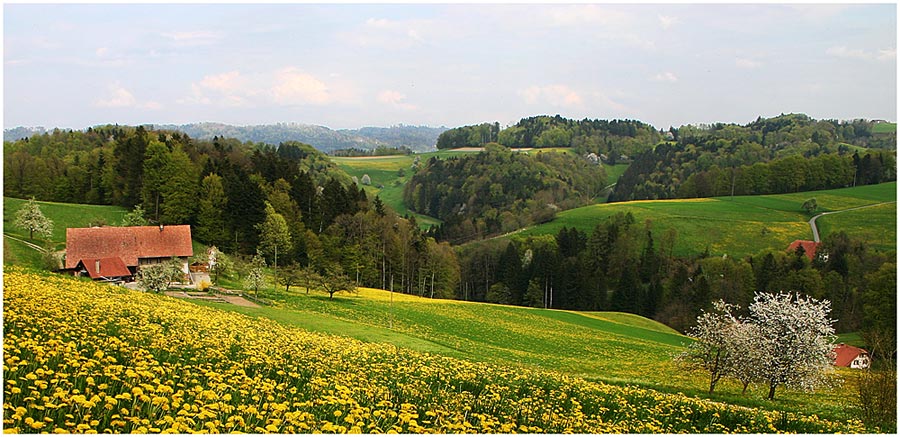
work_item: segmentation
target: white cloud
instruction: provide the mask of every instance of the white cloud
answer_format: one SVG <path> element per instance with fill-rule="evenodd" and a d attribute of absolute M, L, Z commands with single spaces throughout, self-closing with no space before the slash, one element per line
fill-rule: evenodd
<path fill-rule="evenodd" d="M 205 76 L 199 83 L 200 86 L 207 89 L 228 93 L 236 91 L 244 86 L 245 82 L 238 71 L 231 71 L 220 74 Z"/>
<path fill-rule="evenodd" d="M 255 94 L 254 90 L 248 85 L 248 81 L 244 79 L 240 72 L 236 71 L 231 71 L 223 73 L 204 76 L 200 81 L 191 84 L 191 95 L 185 98 L 180 99 L 176 102 L 183 104 L 205 104 L 220 103 L 226 106 L 242 106 L 248 103 L 246 96 Z"/>
<path fill-rule="evenodd" d="M 97 57 L 103 57 L 107 55 L 109 51 L 110 50 L 106 47 L 100 47 L 95 50 L 95 53 Z"/>
<path fill-rule="evenodd" d="M 380 102 L 404 110 L 416 110 L 418 106 L 405 102 L 407 96 L 397 91 L 391 90 L 383 90 L 378 94 L 377 99 Z"/>
<path fill-rule="evenodd" d="M 532 86 L 521 90 L 517 93 L 529 104 L 546 104 L 559 107 L 569 107 L 582 105 L 583 99 L 577 92 L 565 85 L 559 84 L 552 84 L 545 86 Z"/>
<path fill-rule="evenodd" d="M 676 83 L 678 80 L 677 76 L 671 72 L 661 72 L 654 76 L 653 80 L 661 82 Z"/>
<path fill-rule="evenodd" d="M 143 103 L 139 103 L 132 93 L 121 85 L 119 82 L 108 85 L 108 91 L 107 98 L 99 99 L 95 100 L 94 106 L 104 108 L 133 108 L 157 110 L 164 108 L 161 103 L 154 101 L 150 101 Z"/>
<path fill-rule="evenodd" d="M 270 91 L 273 99 L 276 103 L 289 105 L 296 104 L 325 104 L 331 102 L 333 98 L 332 94 L 327 85 L 317 78 L 294 67 L 286 67 L 275 72 L 275 84 Z"/>
<path fill-rule="evenodd" d="M 223 37 L 222 33 L 202 30 L 198 30 L 194 31 L 178 31 L 166 32 L 159 34 L 163 37 L 173 41 L 174 44 L 180 46 L 192 46 L 207 45 L 215 43 Z"/>
<path fill-rule="evenodd" d="M 735 64 L 737 67 L 750 69 L 753 68 L 758 68 L 762 66 L 762 62 L 750 59 L 744 58 L 738 58 L 735 60 Z"/>
<path fill-rule="evenodd" d="M 381 18 L 368 18 L 362 26 L 350 32 L 342 34 L 341 37 L 352 44 L 365 47 L 391 49 L 406 49 L 427 43 L 429 39 L 442 35 L 450 36 L 455 34 L 448 27 L 447 23 L 426 19 L 396 20 Z"/>
<path fill-rule="evenodd" d="M 132 107 L 136 105 L 136 100 L 132 93 L 123 87 L 118 83 L 108 85 L 108 97 L 104 99 L 99 99 L 95 101 L 95 106 L 111 108 Z"/>
<path fill-rule="evenodd" d="M 845 46 L 833 46 L 826 50 L 826 54 L 841 58 L 865 60 L 869 60 L 888 61 L 896 59 L 896 49 L 880 49 L 876 51 L 868 51 L 860 49 L 851 49 Z"/>
<path fill-rule="evenodd" d="M 680 19 L 676 17 L 672 16 L 658 15 L 658 19 L 662 28 L 666 30 L 670 29 L 673 25 L 679 23 Z"/>
<path fill-rule="evenodd" d="M 161 103 L 154 101 L 149 101 L 140 106 L 145 109 L 158 110 L 163 108 L 163 106 Z"/>

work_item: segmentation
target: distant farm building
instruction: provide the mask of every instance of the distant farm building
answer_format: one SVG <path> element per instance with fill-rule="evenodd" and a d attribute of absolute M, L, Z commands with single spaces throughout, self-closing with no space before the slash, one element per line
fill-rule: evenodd
<path fill-rule="evenodd" d="M 803 249 L 804 253 L 811 261 L 815 259 L 816 252 L 818 248 L 821 244 L 813 241 L 803 240 L 795 240 L 788 246 L 787 251 L 793 253 L 797 251 L 798 247 Z"/>
<path fill-rule="evenodd" d="M 868 352 L 864 349 L 848 345 L 841 343 L 834 348 L 835 360 L 834 365 L 838 367 L 848 367 L 856 369 L 865 369 L 869 367 L 871 363 L 871 360 Z"/>
<path fill-rule="evenodd" d="M 68 228 L 66 232 L 65 270 L 74 274 L 88 276 L 95 280 L 116 281 L 130 281 L 142 266 L 167 262 L 174 258 L 179 260 L 185 275 L 189 275 L 188 260 L 193 254 L 190 225 L 171 225 L 164 226 Z"/>

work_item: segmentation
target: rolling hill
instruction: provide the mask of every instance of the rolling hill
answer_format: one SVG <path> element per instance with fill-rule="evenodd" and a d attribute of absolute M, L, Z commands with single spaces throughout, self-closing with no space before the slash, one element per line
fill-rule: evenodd
<path fill-rule="evenodd" d="M 5 409 L 7 431 L 45 428 L 115 432 L 208 431 L 293 432 L 558 432 L 606 433 L 611 432 L 863 432 L 861 424 L 853 420 L 838 389 L 805 395 L 787 391 L 777 402 L 735 396 L 738 387 L 724 388 L 712 401 L 692 396 L 690 388 L 703 382 L 672 367 L 671 355 L 685 339 L 649 321 L 612 313 L 581 314 L 424 299 L 405 295 L 392 301 L 388 292 L 365 289 L 357 295 L 330 300 L 319 294 L 286 293 L 274 296 L 278 304 L 250 317 L 161 296 L 13 268 L 7 270 L 4 283 L 5 379 L 30 384 L 38 394 L 62 386 L 55 408 L 28 420 L 27 411 Z M 97 385 L 110 397 L 94 401 L 70 389 Z M 10 405 L 23 405 L 25 393 L 8 383 L 4 397 Z M 48 364 L 59 370 L 51 387 L 41 366 Z M 116 415 L 104 414 L 105 404 L 129 406 Z M 352 337 L 371 335 L 367 342 L 333 334 L 348 328 Z M 93 362 L 78 372 L 73 364 Z M 171 408 L 185 412 L 166 415 Z M 78 359 L 59 361 L 60 355 Z"/>
<path fill-rule="evenodd" d="M 795 239 L 813 239 L 808 222 L 811 216 L 801 209 L 801 205 L 806 199 L 816 198 L 821 212 L 842 210 L 860 206 L 896 201 L 896 182 L 876 185 L 812 192 L 772 195 L 648 201 L 638 201 L 609 204 L 599 204 L 560 212 L 554 221 L 525 229 L 515 234 L 516 238 L 532 235 L 556 234 L 564 227 L 573 227 L 589 233 L 597 223 L 619 212 L 633 214 L 637 223 L 652 220 L 656 234 L 671 229 L 677 233 L 675 255 L 699 254 L 708 248 L 711 255 L 726 255 L 738 257 L 754 254 L 762 250 L 782 248 Z M 896 249 L 896 204 L 888 204 L 879 207 L 827 216 L 821 219 L 823 237 L 829 233 L 843 230 L 851 236 L 865 239 L 876 248 L 887 251 Z"/>

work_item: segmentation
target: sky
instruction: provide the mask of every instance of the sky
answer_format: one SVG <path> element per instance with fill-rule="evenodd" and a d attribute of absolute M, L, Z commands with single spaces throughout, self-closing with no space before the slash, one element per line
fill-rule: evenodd
<path fill-rule="evenodd" d="M 334 129 L 403 124 L 453 127 L 495 121 L 506 127 L 525 117 L 544 114 L 580 119 L 636 119 L 663 129 L 698 123 L 731 122 L 742 124 L 783 113 L 804 113 L 816 119 L 897 119 L 897 12 L 895 4 L 752 4 L 525 4 L 388 5 L 288 4 L 252 5 L 228 4 L 147 4 L 39 5 L 6 3 L 3 7 L 3 127 L 38 126 L 80 129 L 99 124 L 181 124 L 206 121 L 242 125 L 288 122 L 323 125 Z"/>

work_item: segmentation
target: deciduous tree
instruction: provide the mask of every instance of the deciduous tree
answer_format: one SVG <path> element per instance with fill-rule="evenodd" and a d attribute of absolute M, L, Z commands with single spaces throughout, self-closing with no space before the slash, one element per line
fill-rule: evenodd
<path fill-rule="evenodd" d="M 832 367 L 833 334 L 834 334 L 833 322 L 828 315 L 832 306 L 828 300 L 818 300 L 798 294 L 782 293 L 757 293 L 749 307 L 749 321 L 758 327 L 760 334 L 756 347 L 762 354 L 761 358 L 765 364 L 761 369 L 760 378 L 769 385 L 768 399 L 774 399 L 777 386 L 784 385 L 809 390 L 825 385 L 828 381 L 828 374 Z"/>
<path fill-rule="evenodd" d="M 244 281 L 244 285 L 246 288 L 254 290 L 255 297 L 258 297 L 258 292 L 259 288 L 265 285 L 264 271 L 265 263 L 264 259 L 258 254 L 253 256 L 247 276 Z"/>
<path fill-rule="evenodd" d="M 33 239 L 33 235 L 36 231 L 40 235 L 48 239 L 52 235 L 53 225 L 52 221 L 43 214 L 40 208 L 33 197 L 20 208 L 16 214 L 15 225 L 20 228 L 29 230 L 29 239 Z"/>

